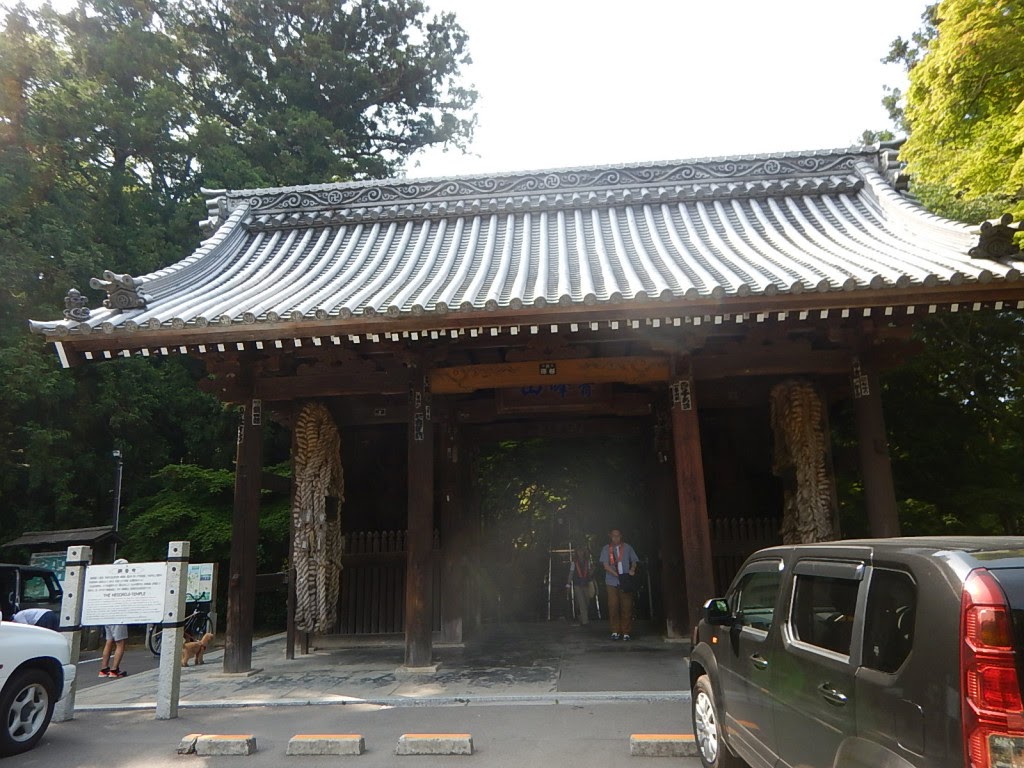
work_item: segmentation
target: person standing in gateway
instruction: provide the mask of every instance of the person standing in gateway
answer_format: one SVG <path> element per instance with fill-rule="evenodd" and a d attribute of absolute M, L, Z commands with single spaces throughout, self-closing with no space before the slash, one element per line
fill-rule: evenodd
<path fill-rule="evenodd" d="M 594 597 L 595 591 L 594 577 L 591 572 L 591 556 L 585 547 L 579 546 L 572 552 L 571 559 L 566 587 L 572 591 L 572 596 L 577 615 L 577 623 L 581 626 L 586 626 L 589 622 L 589 602 Z"/>
<path fill-rule="evenodd" d="M 633 594 L 631 586 L 624 583 L 634 576 L 639 560 L 632 546 L 622 540 L 622 535 L 620 529 L 612 529 L 609 535 L 610 543 L 602 548 L 600 559 L 605 571 L 605 581 L 607 588 L 607 600 L 611 631 L 611 637 L 613 641 L 621 639 L 627 641 L 631 639 L 633 612 Z"/>

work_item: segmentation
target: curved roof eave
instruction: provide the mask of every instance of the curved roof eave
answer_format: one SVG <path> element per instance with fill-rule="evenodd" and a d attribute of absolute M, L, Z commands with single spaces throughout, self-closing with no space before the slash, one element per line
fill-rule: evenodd
<path fill-rule="evenodd" d="M 91 347 L 131 347 L 234 338 L 239 333 L 264 340 L 315 332 L 338 336 L 396 329 L 403 333 L 568 322 L 636 313 L 642 318 L 697 318 L 892 304 L 913 305 L 978 286 L 1013 285 L 1007 296 L 1020 294 L 1018 260 L 974 260 L 967 254 L 976 236 L 968 226 L 935 217 L 897 193 L 882 174 L 886 167 L 877 148 L 847 149 L 412 181 L 388 180 L 274 189 L 212 192 L 209 223 L 218 223 L 215 233 L 185 260 L 138 279 L 147 300 L 144 308 L 93 310 L 86 321 L 32 322 L 31 329 L 53 340 Z"/>

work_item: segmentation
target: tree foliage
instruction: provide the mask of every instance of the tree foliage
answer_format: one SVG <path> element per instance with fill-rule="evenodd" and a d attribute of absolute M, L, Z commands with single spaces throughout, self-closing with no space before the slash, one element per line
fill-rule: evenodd
<path fill-rule="evenodd" d="M 1005 210 L 1024 217 L 1024 89 L 1024 5 L 1017 0 L 944 0 L 935 11 L 936 33 L 922 58 L 911 57 L 905 117 L 910 134 L 901 154 L 925 201 L 934 207 L 950 200 L 979 203 L 994 215 Z"/>
<path fill-rule="evenodd" d="M 338 2 L 334 0 L 219 0 L 185 0 L 171 9 L 171 33 L 186 41 L 195 55 L 186 60 L 187 88 L 204 116 L 198 128 L 197 156 L 210 182 L 279 185 L 390 175 L 401 169 L 402 160 L 424 145 L 452 143 L 459 146 L 471 135 L 474 120 L 466 115 L 476 94 L 458 83 L 459 69 L 469 61 L 466 35 L 450 13 L 433 19 L 424 18 L 424 5 L 416 0 Z M 239 170 L 247 174 L 243 179 L 231 178 Z"/>
<path fill-rule="evenodd" d="M 1024 320 L 1016 310 L 935 315 L 914 326 L 917 355 L 907 364 L 883 375 L 883 395 L 903 532 L 909 534 L 1019 534 L 1024 532 L 1024 477 L 1019 460 L 1024 434 L 1024 360 Z M 925 7 L 922 27 L 909 40 L 895 39 L 884 62 L 900 64 L 909 74 L 910 86 L 906 94 L 889 88 L 883 101 L 898 128 L 910 134 L 900 153 L 911 174 L 911 190 L 932 211 L 949 218 L 975 223 L 1011 210 L 1022 215 L 1024 131 L 1024 5 L 996 0 L 948 0 Z M 862 494 L 858 479 L 841 479 L 844 533 L 865 535 Z"/>
<path fill-rule="evenodd" d="M 1024 442 L 1024 372 L 1021 341 L 1024 336 L 1024 320 L 1017 312 L 954 314 L 937 318 L 917 330 L 921 350 L 911 363 L 885 376 L 886 415 L 893 441 L 893 461 L 899 495 L 904 501 L 904 525 L 908 533 L 979 533 L 1016 534 L 1024 532 L 1024 467 L 1019 460 Z"/>
<path fill-rule="evenodd" d="M 125 360 L 61 371 L 51 349 L 26 331 L 26 320 L 59 318 L 67 290 L 75 286 L 97 304 L 87 282 L 105 269 L 138 276 L 179 260 L 195 248 L 205 210 L 200 187 L 242 187 L 367 178 L 399 173 L 405 160 L 421 147 L 437 143 L 464 144 L 472 133 L 474 92 L 460 81 L 468 59 L 466 35 L 451 15 L 434 15 L 416 0 L 315 0 L 274 3 L 251 0 L 80 0 L 68 10 L 20 5 L 6 12 L 0 27 L 0 371 L 0 542 L 27 530 L 104 524 L 112 519 L 113 447 L 124 453 L 123 499 L 128 519 L 153 505 L 184 526 L 194 517 L 174 518 L 167 494 L 179 494 L 179 512 L 195 500 L 195 487 L 182 485 L 182 465 L 196 464 L 196 471 L 231 472 L 237 415 L 197 389 L 202 366 L 188 359 Z M 288 436 L 269 428 L 267 455 L 272 462 L 288 456 Z M 231 502 L 211 492 L 202 504 L 227 515 Z M 216 530 L 196 527 L 195 534 L 213 547 Z"/>
<path fill-rule="evenodd" d="M 130 521 L 124 530 L 128 545 L 122 550 L 128 558 L 137 561 L 162 559 L 166 552 L 166 542 L 181 537 L 185 531 L 191 544 L 191 559 L 197 562 L 228 562 L 232 536 L 232 510 L 234 491 L 234 476 L 231 471 L 205 468 L 194 465 L 167 465 L 156 474 L 156 489 L 152 494 L 136 501 L 128 510 Z M 279 569 L 286 558 L 290 519 L 290 503 L 287 497 L 277 496 L 265 491 L 261 500 L 260 521 L 260 542 L 257 554 L 258 566 L 272 570 Z M 290 470 L 287 464 L 276 468 L 277 474 L 286 474 Z"/>

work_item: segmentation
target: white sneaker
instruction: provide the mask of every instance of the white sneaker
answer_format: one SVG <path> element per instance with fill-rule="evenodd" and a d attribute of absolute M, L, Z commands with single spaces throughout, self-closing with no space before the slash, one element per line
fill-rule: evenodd
<path fill-rule="evenodd" d="M 629 634 L 625 634 L 621 636 L 623 641 L 627 641 L 631 640 L 631 636 Z"/>
<path fill-rule="evenodd" d="M 611 640 L 616 641 L 620 639 L 620 634 L 618 633 L 612 633 L 611 636 Z"/>

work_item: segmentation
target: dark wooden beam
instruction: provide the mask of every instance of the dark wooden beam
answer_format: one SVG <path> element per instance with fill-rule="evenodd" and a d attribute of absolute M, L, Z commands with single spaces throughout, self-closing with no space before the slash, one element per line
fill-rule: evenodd
<path fill-rule="evenodd" d="M 251 403 L 242 409 L 239 427 L 235 476 L 234 505 L 229 573 L 226 641 L 223 668 L 226 673 L 248 672 L 251 666 L 254 621 L 261 478 L 262 464 L 262 410 Z"/>
<path fill-rule="evenodd" d="M 320 398 L 344 395 L 378 394 L 376 395 L 401 394 L 406 391 L 407 383 L 404 376 L 399 377 L 384 372 L 373 374 L 358 374 L 352 375 L 336 373 L 295 376 L 265 377 L 256 380 L 255 393 L 257 397 L 265 401 L 273 401 Z"/>
<path fill-rule="evenodd" d="M 432 570 L 434 515 L 434 430 L 427 375 L 425 368 L 413 368 L 408 386 L 409 396 L 408 458 L 407 557 L 405 618 L 405 666 L 412 668 L 428 667 L 432 662 Z"/>
<path fill-rule="evenodd" d="M 491 397 L 482 397 L 469 400 L 456 401 L 452 406 L 454 416 L 460 424 L 488 423 L 515 418 L 499 413 L 495 399 Z M 651 412 L 651 393 L 643 392 L 616 392 L 606 406 L 589 412 L 596 413 L 602 416 L 648 416 Z M 554 416 L 570 413 L 580 413 L 580 409 L 574 408 L 564 411 L 552 405 L 551 409 L 535 411 L 527 415 L 531 418 L 542 416 Z"/>
<path fill-rule="evenodd" d="M 459 429 L 453 420 L 438 421 L 438 469 L 439 491 L 438 495 L 442 555 L 441 572 L 441 636 L 444 643 L 459 643 L 463 642 L 466 579 L 470 566 L 466 549 L 469 545 L 459 488 L 459 462 L 460 458 Z"/>
<path fill-rule="evenodd" d="M 631 357 L 567 359 L 461 366 L 435 369 L 430 376 L 431 391 L 441 394 L 468 393 L 482 389 L 522 387 L 531 385 L 544 386 L 562 384 L 594 384 L 612 382 L 637 384 L 669 380 L 669 358 L 649 356 Z"/>
<path fill-rule="evenodd" d="M 695 624 L 701 615 L 703 602 L 713 595 L 715 588 L 701 441 L 695 391 L 692 379 L 688 377 L 673 382 L 671 413 L 674 458 L 679 510 L 688 619 L 688 626 Z"/>
<path fill-rule="evenodd" d="M 868 358 L 858 360 L 852 376 L 855 422 L 867 513 L 872 537 L 899 536 L 900 526 L 881 398 L 881 391 L 878 378 Z"/>
<path fill-rule="evenodd" d="M 291 478 L 278 475 L 268 472 L 262 471 L 260 475 L 262 488 L 276 493 L 285 494 L 290 494 L 292 483 Z"/>
<path fill-rule="evenodd" d="M 493 442 L 503 440 L 520 440 L 534 438 L 563 438 L 613 436 L 630 436 L 641 435 L 651 430 L 648 420 L 640 418 L 610 418 L 590 417 L 582 419 L 504 422 L 478 425 L 469 425 L 465 427 L 467 439 L 477 443 Z"/>
<path fill-rule="evenodd" d="M 806 350 L 780 345 L 776 347 L 757 348 L 741 346 L 731 354 L 718 356 L 704 355 L 693 355 L 692 362 L 694 379 L 701 381 L 752 376 L 785 376 L 806 374 L 825 375 L 848 372 L 852 355 L 850 349 L 820 350 Z"/>

